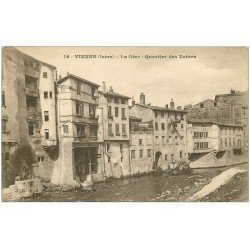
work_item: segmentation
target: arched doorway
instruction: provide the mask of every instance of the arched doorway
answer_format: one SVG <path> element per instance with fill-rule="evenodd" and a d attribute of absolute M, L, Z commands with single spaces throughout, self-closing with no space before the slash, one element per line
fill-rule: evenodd
<path fill-rule="evenodd" d="M 162 153 L 159 151 L 157 151 L 155 155 L 155 167 L 159 166 L 158 165 L 159 159 L 161 157 Z"/>

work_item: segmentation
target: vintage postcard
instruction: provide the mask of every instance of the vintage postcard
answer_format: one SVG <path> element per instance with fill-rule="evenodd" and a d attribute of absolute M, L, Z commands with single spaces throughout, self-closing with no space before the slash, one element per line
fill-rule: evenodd
<path fill-rule="evenodd" d="M 108 202 L 196 202 L 249 201 L 248 184 L 248 78 L 249 68 L 248 61 L 249 49 L 245 47 L 2 47 L 2 106 L 1 111 L 2 133 L 1 138 L 2 152 L 2 201 L 49 202 L 103 201 Z"/>

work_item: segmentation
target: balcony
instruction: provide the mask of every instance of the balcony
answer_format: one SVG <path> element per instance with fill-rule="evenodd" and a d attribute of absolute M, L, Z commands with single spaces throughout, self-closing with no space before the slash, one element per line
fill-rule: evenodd
<path fill-rule="evenodd" d="M 80 135 L 74 138 L 74 142 L 86 143 L 97 142 L 98 139 L 97 136 L 90 136 L 84 135 Z"/>
<path fill-rule="evenodd" d="M 26 90 L 26 95 L 28 96 L 37 97 L 38 99 L 39 95 L 39 90 L 38 89 L 34 89 L 32 88 L 26 87 L 25 92 Z"/>
<path fill-rule="evenodd" d="M 112 137 L 115 135 L 112 133 L 108 133 L 109 136 Z"/>
<path fill-rule="evenodd" d="M 27 119 L 30 120 L 41 120 L 41 117 L 39 113 L 36 109 L 27 109 Z"/>
<path fill-rule="evenodd" d="M 113 119 L 113 115 L 109 114 L 108 113 L 108 118 L 111 119 Z"/>
<path fill-rule="evenodd" d="M 75 115 L 72 116 L 72 122 L 77 123 L 87 123 L 94 124 L 98 124 L 98 120 L 97 118 L 83 117 L 85 116 L 75 114 Z"/>
<path fill-rule="evenodd" d="M 127 120 L 127 118 L 125 117 L 120 118 L 123 120 Z"/>

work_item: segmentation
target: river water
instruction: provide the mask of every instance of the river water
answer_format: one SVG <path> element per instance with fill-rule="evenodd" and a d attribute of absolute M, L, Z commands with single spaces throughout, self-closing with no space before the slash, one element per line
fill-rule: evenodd
<path fill-rule="evenodd" d="M 93 191 L 86 191 L 76 190 L 64 192 L 46 192 L 46 190 L 41 194 L 25 200 L 26 201 L 30 201 L 39 202 L 43 201 L 54 202 L 95 201 L 109 202 L 122 201 L 156 201 L 167 200 L 160 198 L 169 196 L 169 201 L 179 201 L 184 199 L 186 195 L 190 195 L 195 192 L 203 186 L 212 178 L 229 168 L 215 168 L 213 169 L 196 169 L 190 174 L 174 175 L 170 175 L 167 173 L 157 173 L 145 176 L 137 177 L 133 177 L 108 181 L 100 183 L 95 183 Z"/>

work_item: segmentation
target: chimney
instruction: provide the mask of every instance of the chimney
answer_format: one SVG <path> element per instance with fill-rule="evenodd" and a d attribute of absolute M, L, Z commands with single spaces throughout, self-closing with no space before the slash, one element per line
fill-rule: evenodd
<path fill-rule="evenodd" d="M 173 98 L 171 98 L 170 107 L 170 109 L 175 109 L 175 104 L 173 100 Z"/>
<path fill-rule="evenodd" d="M 169 108 L 167 103 L 165 106 L 166 110 L 167 109 Z"/>
<path fill-rule="evenodd" d="M 178 111 L 182 110 L 182 106 L 177 106 L 177 110 L 180 110 Z"/>
<path fill-rule="evenodd" d="M 103 82 L 102 89 L 103 92 L 106 92 L 106 86 L 105 82 Z"/>
<path fill-rule="evenodd" d="M 67 72 L 67 76 L 69 76 L 69 72 Z"/>
<path fill-rule="evenodd" d="M 109 92 L 113 92 L 113 89 L 111 85 L 109 91 Z"/>
<path fill-rule="evenodd" d="M 231 89 L 230 94 L 233 95 L 235 94 L 235 90 Z"/>
<path fill-rule="evenodd" d="M 142 105 L 146 105 L 145 98 L 145 97 L 144 93 L 141 93 L 140 96 L 140 104 Z"/>
<path fill-rule="evenodd" d="M 134 97 L 132 95 L 132 106 L 136 105 L 135 104 Z"/>

